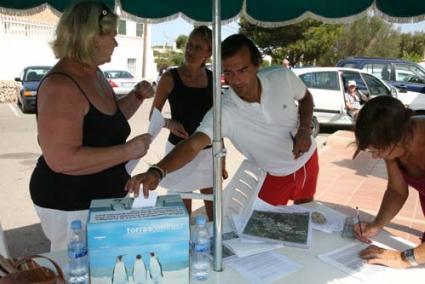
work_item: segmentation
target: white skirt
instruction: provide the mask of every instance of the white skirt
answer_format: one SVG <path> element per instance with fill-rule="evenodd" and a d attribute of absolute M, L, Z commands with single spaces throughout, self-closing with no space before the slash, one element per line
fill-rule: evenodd
<path fill-rule="evenodd" d="M 160 186 L 169 190 L 177 192 L 190 192 L 201 189 L 213 187 L 213 168 L 212 147 L 207 149 L 203 149 L 191 162 L 187 164 L 182 168 L 169 174 L 161 181 Z M 167 141 L 165 149 L 167 155 L 174 147 L 174 145 Z"/>

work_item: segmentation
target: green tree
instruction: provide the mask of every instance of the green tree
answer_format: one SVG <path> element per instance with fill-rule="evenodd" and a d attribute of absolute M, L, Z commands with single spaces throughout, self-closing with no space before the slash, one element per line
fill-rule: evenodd
<path fill-rule="evenodd" d="M 176 40 L 176 46 L 177 48 L 182 50 L 184 49 L 186 45 L 188 40 L 188 36 L 186 35 L 179 35 Z"/>
<path fill-rule="evenodd" d="M 405 34 L 401 34 L 400 46 L 400 50 L 399 57 L 409 61 L 418 62 L 422 60 L 425 56 L 425 32 L 417 32 L 412 34 L 410 33 Z"/>
<path fill-rule="evenodd" d="M 399 32 L 392 27 L 392 24 L 385 22 L 378 17 L 370 17 L 366 16 L 350 24 L 345 25 L 341 34 L 336 42 L 334 47 L 336 58 L 341 59 L 350 56 L 390 57 L 398 57 L 399 53 L 400 36 Z"/>
<path fill-rule="evenodd" d="M 281 64 L 283 58 L 288 57 L 289 61 L 294 65 L 301 61 L 305 64 L 312 64 L 323 61 L 321 55 L 325 54 L 333 47 L 335 42 L 342 30 L 342 26 L 338 25 L 324 24 L 319 21 L 311 19 L 307 19 L 299 23 L 279 28 L 263 28 L 250 23 L 245 19 L 241 17 L 240 28 L 240 32 L 248 36 L 261 48 L 264 53 L 272 56 L 274 64 Z"/>

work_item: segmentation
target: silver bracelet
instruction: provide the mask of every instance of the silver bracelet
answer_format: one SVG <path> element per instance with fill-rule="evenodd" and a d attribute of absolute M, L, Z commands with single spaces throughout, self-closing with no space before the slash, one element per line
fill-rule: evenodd
<path fill-rule="evenodd" d="M 148 170 L 153 170 L 159 173 L 160 175 L 160 180 L 161 180 L 166 177 L 167 171 L 163 169 L 157 165 L 153 165 L 147 170 L 150 171 Z"/>

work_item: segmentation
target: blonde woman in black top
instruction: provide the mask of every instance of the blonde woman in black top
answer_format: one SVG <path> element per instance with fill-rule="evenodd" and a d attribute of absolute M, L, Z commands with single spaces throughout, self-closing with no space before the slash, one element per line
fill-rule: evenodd
<path fill-rule="evenodd" d="M 44 232 L 51 242 L 51 250 L 65 250 L 70 221 L 78 218 L 85 224 L 90 203 L 92 199 L 123 197 L 126 193 L 123 188 L 129 178 L 124 165 L 129 160 L 145 156 L 150 143 L 150 134 L 140 135 L 126 142 L 130 132 L 130 127 L 127 121 L 135 112 L 145 99 L 153 95 L 153 90 L 148 82 L 142 82 L 122 100 L 117 101 L 113 91 L 104 77 L 98 66 L 110 61 L 112 53 L 117 44 L 115 37 L 117 28 L 117 16 L 100 2 L 86 1 L 77 4 L 62 15 L 56 30 L 56 38 L 52 45 L 55 54 L 59 61 L 45 77 L 40 85 L 37 98 L 37 115 L 38 141 L 43 154 L 39 159 L 30 181 L 30 192 Z"/>
<path fill-rule="evenodd" d="M 176 145 L 181 141 L 189 137 L 196 130 L 205 114 L 213 106 L 212 77 L 212 72 L 205 67 L 207 60 L 211 57 L 212 51 L 212 32 L 207 26 L 199 26 L 192 31 L 189 37 L 185 50 L 185 59 L 183 64 L 177 68 L 169 70 L 162 75 L 156 91 L 153 107 L 161 111 L 167 99 L 171 109 L 171 119 L 167 119 L 165 127 L 169 129 L 170 133 L 166 147 L 167 154 Z M 172 173 L 165 178 L 161 183 L 162 186 L 173 191 L 184 192 L 191 192 L 195 190 L 199 190 L 203 193 L 212 193 L 213 172 L 212 165 L 212 148 L 209 146 L 198 154 L 197 158 L 180 170 Z M 212 221 L 212 202 L 206 200 L 205 204 L 208 217 Z M 189 213 L 191 212 L 191 200 L 185 199 L 184 202 Z"/>

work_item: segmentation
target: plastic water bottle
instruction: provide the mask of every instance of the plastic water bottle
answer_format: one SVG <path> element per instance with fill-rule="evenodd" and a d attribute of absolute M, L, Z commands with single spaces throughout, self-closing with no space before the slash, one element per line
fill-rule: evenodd
<path fill-rule="evenodd" d="M 202 281 L 207 279 L 209 271 L 210 265 L 210 249 L 211 245 L 210 238 L 206 223 L 206 216 L 200 215 L 195 218 L 196 224 L 193 229 L 192 240 L 193 245 L 191 263 L 191 275 L 192 279 Z"/>
<path fill-rule="evenodd" d="M 89 283 L 88 256 L 87 246 L 86 243 L 85 232 L 82 228 L 81 221 L 79 220 L 74 220 L 71 224 L 71 229 L 68 246 L 69 268 L 69 279 L 68 283 L 77 284 L 85 284 Z"/>

